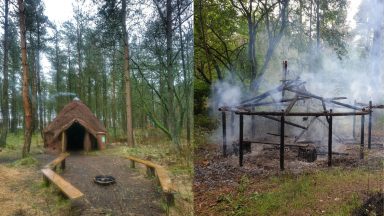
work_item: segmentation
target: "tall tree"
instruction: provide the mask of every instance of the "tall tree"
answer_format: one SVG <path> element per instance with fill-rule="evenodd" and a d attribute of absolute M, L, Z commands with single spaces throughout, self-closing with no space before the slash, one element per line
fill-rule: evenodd
<path fill-rule="evenodd" d="M 22 92 L 24 112 L 24 125 L 25 123 L 24 132 L 24 143 L 22 151 L 22 157 L 26 157 L 30 150 L 31 141 L 32 133 L 32 107 L 30 98 L 29 93 L 29 72 L 27 55 L 26 38 L 26 18 L 24 0 L 18 0 L 19 23 L 20 35 L 20 43 L 22 59 L 23 76 L 22 77 Z"/>
<path fill-rule="evenodd" d="M 123 35 L 124 57 L 124 72 L 125 84 L 126 110 L 127 136 L 127 140 L 128 146 L 134 146 L 133 127 L 132 110 L 131 81 L 129 63 L 129 51 L 128 38 L 126 21 L 127 7 L 126 0 L 122 0 L 122 13 L 121 20 Z"/>
<path fill-rule="evenodd" d="M 0 147 L 5 145 L 8 131 L 9 123 L 9 94 L 8 90 L 9 86 L 8 79 L 8 64 L 9 38 L 8 40 L 9 34 L 9 25 L 8 21 L 9 7 L 9 0 L 5 0 L 4 5 L 5 9 L 4 14 L 4 38 L 3 45 L 4 51 L 3 56 L 4 54 L 3 63 L 3 83 L 2 88 L 3 86 L 2 93 L 3 93 L 2 98 L 2 110 L 1 108 L 3 120 L 1 127 L 0 136 Z"/>

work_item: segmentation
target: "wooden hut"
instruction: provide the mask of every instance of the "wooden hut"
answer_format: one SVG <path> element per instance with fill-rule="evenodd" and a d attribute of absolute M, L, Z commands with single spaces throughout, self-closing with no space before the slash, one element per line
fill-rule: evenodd
<path fill-rule="evenodd" d="M 100 150 L 104 149 L 107 142 L 107 130 L 99 120 L 85 104 L 77 99 L 75 99 L 65 106 L 56 117 L 43 131 L 44 147 L 48 152 L 57 153 L 68 151 L 81 151 Z"/>

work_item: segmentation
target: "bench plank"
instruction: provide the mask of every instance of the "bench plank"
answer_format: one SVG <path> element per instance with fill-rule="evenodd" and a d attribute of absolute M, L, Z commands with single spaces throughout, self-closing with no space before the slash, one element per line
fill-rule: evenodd
<path fill-rule="evenodd" d="M 131 163 L 131 167 L 134 167 L 134 162 L 137 162 L 143 164 L 149 168 L 155 169 L 156 174 L 163 192 L 165 196 L 166 200 L 169 205 L 174 205 L 174 189 L 170 178 L 167 170 L 163 167 L 149 161 L 144 160 L 130 156 L 126 156 L 126 158 L 130 160 L 132 164 Z"/>
<path fill-rule="evenodd" d="M 58 187 L 66 196 L 72 200 L 76 199 L 81 198 L 84 194 L 81 192 L 71 184 L 65 180 L 59 175 L 57 174 L 53 171 L 50 169 L 46 168 L 41 170 L 45 177 L 48 179 Z"/>
<path fill-rule="evenodd" d="M 134 157 L 130 156 L 126 156 L 127 159 L 132 160 L 145 165 L 148 166 L 155 168 L 159 165 L 153 163 L 149 161 L 144 160 Z"/>
<path fill-rule="evenodd" d="M 159 179 L 159 181 L 164 192 L 172 192 L 173 190 L 172 183 L 167 171 L 162 167 L 158 167 L 157 169 L 156 167 L 156 172 Z"/>
<path fill-rule="evenodd" d="M 60 157 L 58 157 L 46 165 L 45 168 L 51 168 L 51 169 L 57 166 L 58 165 L 70 155 L 68 152 L 64 152 L 66 153 L 62 153 L 58 156 Z"/>

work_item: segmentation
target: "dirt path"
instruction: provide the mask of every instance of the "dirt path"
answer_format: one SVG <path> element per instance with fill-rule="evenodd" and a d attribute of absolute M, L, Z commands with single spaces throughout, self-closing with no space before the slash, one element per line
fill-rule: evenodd
<path fill-rule="evenodd" d="M 61 175 L 81 191 L 85 194 L 85 201 L 81 202 L 79 208 L 75 208 L 76 214 L 85 215 L 164 215 L 164 211 L 161 207 L 161 195 L 154 180 L 148 179 L 141 173 L 136 170 L 131 169 L 127 160 L 120 158 L 108 156 L 88 156 L 77 154 L 72 154 L 66 161 L 66 169 Z M 103 186 L 96 185 L 93 181 L 94 176 L 101 175 L 111 175 L 115 177 L 117 182 L 113 185 Z"/>

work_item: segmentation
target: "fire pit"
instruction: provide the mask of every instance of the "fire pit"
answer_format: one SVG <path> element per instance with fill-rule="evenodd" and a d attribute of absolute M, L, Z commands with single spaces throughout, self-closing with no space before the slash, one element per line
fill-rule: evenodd
<path fill-rule="evenodd" d="M 114 177 L 109 175 L 99 175 L 94 177 L 94 182 L 97 184 L 105 186 L 107 185 L 114 184 L 116 181 Z"/>

